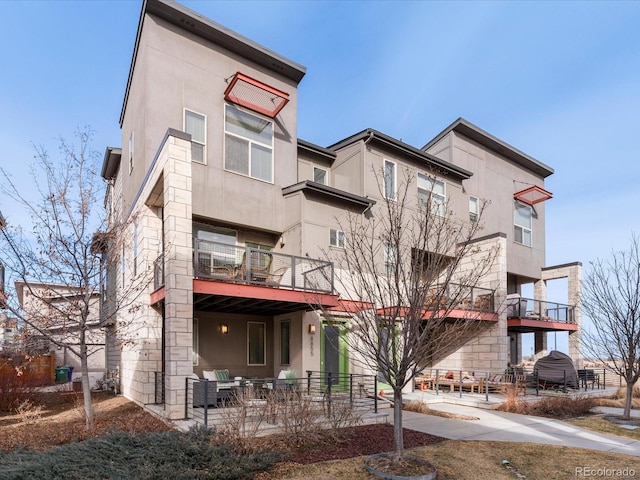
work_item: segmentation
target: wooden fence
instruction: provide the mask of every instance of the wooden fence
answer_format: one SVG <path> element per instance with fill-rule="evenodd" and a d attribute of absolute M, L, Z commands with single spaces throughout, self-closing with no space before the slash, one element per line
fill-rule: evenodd
<path fill-rule="evenodd" d="M 16 356 L 6 356 L 0 355 L 0 377 L 9 377 L 13 376 L 22 377 L 20 383 L 31 386 L 40 386 L 51 385 L 55 380 L 55 356 L 52 352 L 51 354 L 32 357 L 27 357 L 22 355 Z"/>

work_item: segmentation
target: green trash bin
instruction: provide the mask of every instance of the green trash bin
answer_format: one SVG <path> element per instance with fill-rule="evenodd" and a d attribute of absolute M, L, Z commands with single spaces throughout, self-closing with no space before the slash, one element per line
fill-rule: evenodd
<path fill-rule="evenodd" d="M 69 381 L 69 376 L 70 372 L 69 367 L 65 366 L 60 366 L 62 367 L 56 367 L 55 370 L 55 378 L 56 382 L 65 382 Z"/>

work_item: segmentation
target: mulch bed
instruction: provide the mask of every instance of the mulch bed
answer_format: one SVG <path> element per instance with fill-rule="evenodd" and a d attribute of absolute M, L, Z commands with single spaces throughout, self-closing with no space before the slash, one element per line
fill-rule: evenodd
<path fill-rule="evenodd" d="M 21 447 L 43 451 L 55 446 L 84 440 L 114 430 L 133 432 L 167 431 L 171 428 L 161 420 L 151 415 L 135 404 L 122 397 L 115 397 L 109 392 L 94 392 L 95 430 L 91 432 L 86 432 L 81 396 L 73 393 L 65 394 L 58 392 L 40 393 L 33 403 L 46 405 L 39 420 L 33 423 L 24 423 L 18 415 L 12 412 L 0 412 L 0 452 L 6 452 Z"/>
<path fill-rule="evenodd" d="M 290 461 L 305 464 L 342 459 L 393 451 L 393 424 L 371 424 L 342 429 L 339 433 L 338 440 L 331 442 L 323 442 L 321 446 L 316 443 L 309 443 L 295 449 L 291 452 Z M 405 449 L 421 446 L 435 444 L 445 440 L 444 438 L 403 428 L 404 444 Z"/>

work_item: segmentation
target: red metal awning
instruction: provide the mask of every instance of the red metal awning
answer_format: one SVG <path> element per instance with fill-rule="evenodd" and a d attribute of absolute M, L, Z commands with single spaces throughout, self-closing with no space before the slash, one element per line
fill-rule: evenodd
<path fill-rule="evenodd" d="M 515 193 L 514 198 L 520 201 L 529 205 L 534 205 L 552 198 L 553 194 L 549 192 L 538 186 L 533 186 Z"/>
<path fill-rule="evenodd" d="M 228 101 L 240 105 L 269 117 L 274 118 L 286 104 L 289 100 L 289 95 L 286 93 L 252 78 L 239 72 L 233 76 L 224 94 L 224 98 Z"/>

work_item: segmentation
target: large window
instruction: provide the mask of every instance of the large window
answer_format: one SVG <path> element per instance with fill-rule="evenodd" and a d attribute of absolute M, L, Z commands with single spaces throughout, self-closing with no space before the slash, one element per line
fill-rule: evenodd
<path fill-rule="evenodd" d="M 194 241 L 197 254 L 196 262 L 197 274 L 206 274 L 211 272 L 214 267 L 219 267 L 238 264 L 239 262 L 238 256 L 240 251 L 236 248 L 236 231 L 230 229 L 194 223 L 193 228 Z"/>
<path fill-rule="evenodd" d="M 191 134 L 191 157 L 193 162 L 202 163 L 202 164 L 206 163 L 206 116 L 188 110 L 184 110 L 184 132 Z"/>
<path fill-rule="evenodd" d="M 515 242 L 528 246 L 532 246 L 532 210 L 531 206 L 516 201 L 514 211 L 514 236 Z"/>
<path fill-rule="evenodd" d="M 393 275 L 396 269 L 396 265 L 398 260 L 398 253 L 395 245 L 389 242 L 384 242 L 384 256 L 385 270 L 387 275 Z"/>
<path fill-rule="evenodd" d="M 225 169 L 237 173 L 268 182 L 273 182 L 273 123 L 269 121 L 243 111 L 226 104 L 225 109 Z"/>
<path fill-rule="evenodd" d="M 478 198 L 471 196 L 469 198 L 469 217 L 470 221 L 475 222 L 479 221 L 478 220 L 479 212 L 479 202 Z"/>
<path fill-rule="evenodd" d="M 384 193 L 386 199 L 396 200 L 396 164 L 393 162 L 384 159 Z"/>
<path fill-rule="evenodd" d="M 248 366 L 257 365 L 266 365 L 266 324 L 263 322 L 248 322 Z"/>
<path fill-rule="evenodd" d="M 344 232 L 340 230 L 332 229 L 330 229 L 330 245 L 333 246 L 337 247 L 344 248 L 345 244 L 345 239 Z"/>
<path fill-rule="evenodd" d="M 314 182 L 326 185 L 328 184 L 327 175 L 327 170 L 317 167 L 313 167 L 314 178 Z"/>
<path fill-rule="evenodd" d="M 445 183 L 442 181 L 424 174 L 418 173 L 417 183 L 418 191 L 418 202 L 419 208 L 427 208 L 428 205 L 431 205 L 432 213 L 440 216 L 444 216 L 446 210 Z"/>
<path fill-rule="evenodd" d="M 290 365 L 290 320 L 283 320 L 280 325 L 280 365 Z"/>

